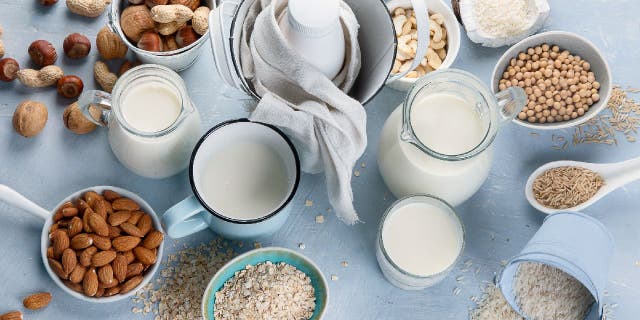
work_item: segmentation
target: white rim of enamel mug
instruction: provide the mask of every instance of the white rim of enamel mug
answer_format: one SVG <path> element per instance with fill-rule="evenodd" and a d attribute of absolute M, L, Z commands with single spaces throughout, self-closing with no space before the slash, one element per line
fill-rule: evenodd
<path fill-rule="evenodd" d="M 412 194 L 397 200 L 390 206 L 386 210 L 381 219 L 378 228 L 377 241 L 381 251 L 385 259 L 394 269 L 402 274 L 415 279 L 423 280 L 443 278 L 440 281 L 449 274 L 460 260 L 462 258 L 466 244 L 465 237 L 466 232 L 462 221 L 453 206 L 444 200 L 436 196 L 428 194 Z M 455 260 L 444 270 L 434 274 L 426 276 L 418 275 L 408 272 L 396 264 L 391 258 L 385 248 L 382 233 L 386 222 L 391 213 L 395 210 L 398 205 L 402 202 L 414 198 L 426 198 L 443 204 L 450 212 L 461 229 L 462 235 L 462 242 L 460 250 Z M 436 283 L 431 284 L 435 285 Z"/>
<path fill-rule="evenodd" d="M 200 38 L 193 43 L 185 47 L 176 50 L 163 52 L 157 52 L 142 50 L 132 43 L 124 33 L 120 24 L 120 17 L 118 14 L 115 2 L 110 3 L 110 9 L 108 15 L 108 23 L 107 25 L 111 31 L 116 33 L 119 37 L 126 45 L 130 50 L 137 54 L 162 58 L 163 57 L 173 57 L 182 54 L 192 49 L 199 50 L 203 43 L 209 39 L 209 27 L 207 30 Z M 211 0 L 212 5 L 208 8 L 212 11 L 216 9 L 216 0 Z M 130 4 L 127 0 L 123 0 L 120 2 Z M 185 69 L 193 65 L 193 62 L 186 66 Z M 123 9 L 127 7 L 129 5 L 125 5 Z"/>
<path fill-rule="evenodd" d="M 517 56 L 519 52 L 534 44 L 526 45 L 524 44 L 533 40 L 538 40 L 535 45 L 546 43 L 545 38 L 550 35 L 558 35 L 576 39 L 592 49 L 601 60 L 602 60 L 607 79 L 607 86 L 609 90 L 605 96 L 601 96 L 597 108 L 592 108 L 582 116 L 572 120 L 559 122 L 539 124 L 533 124 L 526 121 L 520 120 L 516 117 L 513 121 L 518 125 L 532 129 L 543 130 L 553 130 L 570 128 L 578 126 L 587 122 L 596 116 L 607 107 L 613 86 L 612 85 L 612 77 L 610 68 L 608 63 L 601 51 L 589 40 L 584 37 L 574 33 L 565 31 L 548 31 L 527 37 L 513 45 L 500 57 L 493 70 L 491 78 L 491 89 L 494 93 L 499 92 L 497 85 L 501 77 L 497 78 L 505 70 L 499 70 L 499 67 L 504 64 L 504 67 L 508 66 L 508 61 Z M 553 44 L 560 46 L 562 49 L 562 44 Z"/>
<path fill-rule="evenodd" d="M 214 281 L 226 268 L 250 255 L 262 252 L 278 251 L 290 254 L 298 257 L 314 269 L 318 274 L 322 285 L 326 288 L 325 305 L 329 307 L 330 291 L 328 283 L 324 274 L 317 264 L 305 255 L 290 249 L 281 247 L 264 247 L 250 250 L 232 259 L 223 265 L 214 275 L 210 280 L 203 294 L 201 301 L 201 310 L 203 318 L 207 320 L 207 299 L 208 293 L 214 294 L 219 291 L 212 292 L 212 286 Z M 318 314 L 318 318 L 322 319 L 327 309 L 326 307 L 322 311 L 323 313 Z M 226 279 L 225 282 L 231 279 Z M 267 262 L 268 260 L 263 261 Z"/>
<path fill-rule="evenodd" d="M 461 30 L 457 19 L 451 8 L 445 4 L 445 2 L 441 0 L 435 0 L 446 9 L 444 13 L 433 9 L 433 6 L 428 6 L 428 11 L 442 14 L 443 16 L 447 16 L 444 23 L 447 30 L 447 40 L 452 33 L 451 30 L 452 29 L 458 40 L 454 42 L 453 46 L 451 46 L 451 42 L 447 41 L 447 54 L 440 67 L 434 71 L 447 69 L 452 66 L 455 62 L 459 54 L 461 42 Z M 409 85 L 413 84 L 425 75 L 417 78 L 407 78 L 406 75 L 391 82 L 403 83 Z M 409 87 L 404 91 L 407 91 L 411 88 Z M 391 74 L 392 77 L 395 74 Z M 452 22 L 448 24 L 447 22 Z M 427 0 L 420 0 L 425 1 Z"/>
<path fill-rule="evenodd" d="M 159 245 L 157 253 L 157 260 L 155 264 L 146 270 L 142 282 L 132 290 L 124 294 L 119 294 L 109 297 L 100 297 L 98 298 L 85 296 L 83 293 L 76 292 L 65 285 L 62 281 L 53 271 L 49 265 L 47 255 L 47 249 L 50 244 L 49 231 L 53 223 L 53 214 L 65 203 L 80 198 L 83 193 L 90 191 L 95 191 L 111 190 L 117 192 L 121 195 L 137 202 L 152 218 L 156 230 L 165 233 L 158 217 L 152 207 L 143 199 L 135 193 L 125 189 L 113 186 L 93 186 L 77 191 L 63 199 L 50 211 L 50 215 L 45 222 L 42 230 L 41 239 L 41 258 L 45 268 L 51 279 L 64 291 L 75 298 L 92 303 L 108 303 L 123 300 L 132 296 L 151 281 L 160 267 L 163 256 L 164 245 L 164 241 Z"/>

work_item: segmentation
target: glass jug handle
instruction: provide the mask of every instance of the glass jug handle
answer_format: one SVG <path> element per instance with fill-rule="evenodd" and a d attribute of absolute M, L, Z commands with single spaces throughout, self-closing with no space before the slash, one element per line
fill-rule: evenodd
<path fill-rule="evenodd" d="M 78 101 L 78 105 L 84 116 L 90 121 L 97 125 L 106 127 L 109 122 L 111 111 L 111 105 L 112 99 L 110 94 L 106 92 L 97 90 L 89 90 L 82 93 Z"/>
<path fill-rule="evenodd" d="M 498 105 L 499 109 L 500 121 L 500 125 L 501 125 L 513 120 L 521 111 L 527 103 L 528 99 L 526 94 L 522 88 L 518 87 L 511 87 L 499 92 L 495 95 Z"/>

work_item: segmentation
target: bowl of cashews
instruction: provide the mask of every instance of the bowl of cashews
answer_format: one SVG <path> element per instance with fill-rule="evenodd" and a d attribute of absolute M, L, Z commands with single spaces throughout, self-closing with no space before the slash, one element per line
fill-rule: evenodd
<path fill-rule="evenodd" d="M 441 0 L 417 0 L 425 2 L 429 12 L 417 12 L 411 5 L 411 1 L 405 0 L 393 0 L 387 3 L 393 22 L 397 39 L 397 48 L 396 57 L 391 75 L 408 72 L 404 77 L 388 83 L 388 86 L 401 91 L 408 91 L 419 78 L 434 70 L 446 69 L 452 65 L 458 54 L 460 46 L 461 31 L 457 20 L 451 8 Z M 408 71 L 414 64 L 418 49 L 418 38 L 427 33 L 430 37 L 429 45 L 425 56 L 421 58 L 420 64 L 412 70 Z M 418 24 L 416 20 L 416 15 L 428 15 L 429 32 L 418 30 Z"/>

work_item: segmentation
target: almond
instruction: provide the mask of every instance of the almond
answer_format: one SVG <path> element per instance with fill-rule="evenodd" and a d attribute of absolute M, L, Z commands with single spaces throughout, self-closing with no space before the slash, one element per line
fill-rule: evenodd
<path fill-rule="evenodd" d="M 100 282 L 99 284 L 99 288 L 103 288 L 107 289 L 115 287 L 119 285 L 119 282 L 114 278 L 112 278 L 110 282 L 104 283 Z"/>
<path fill-rule="evenodd" d="M 128 222 L 124 222 L 126 223 L 122 223 L 119 227 L 126 233 L 132 236 L 138 237 L 140 238 L 144 237 L 144 233 L 136 226 L 135 225 Z"/>
<path fill-rule="evenodd" d="M 137 247 L 141 240 L 140 238 L 132 236 L 119 236 L 121 237 L 114 238 L 112 242 L 113 247 L 118 251 L 121 252 L 129 251 Z"/>
<path fill-rule="evenodd" d="M 35 310 L 40 309 L 46 307 L 50 302 L 53 296 L 48 292 L 41 292 L 37 293 L 27 296 L 23 301 L 24 307 L 31 310 Z"/>
<path fill-rule="evenodd" d="M 52 219 L 54 223 L 64 218 L 64 216 L 62 214 L 61 210 L 59 210 L 54 214 Z"/>
<path fill-rule="evenodd" d="M 74 250 L 70 248 L 66 248 L 68 249 L 65 249 L 62 255 L 61 263 L 63 267 L 63 272 L 64 270 L 65 274 L 69 274 L 73 271 L 77 264 L 77 258 L 76 254 Z"/>
<path fill-rule="evenodd" d="M 52 225 L 49 232 L 49 236 L 51 237 L 55 231 L 56 231 L 60 228 L 59 227 L 58 223 L 56 223 Z"/>
<path fill-rule="evenodd" d="M 54 258 L 53 249 L 53 247 L 49 246 L 51 247 L 48 247 L 46 256 L 48 257 L 46 258 Z"/>
<path fill-rule="evenodd" d="M 93 243 L 93 239 L 86 233 L 80 233 L 72 238 L 70 244 L 71 248 L 75 250 L 79 250 L 84 249 L 92 245 Z M 54 253 L 55 251 L 55 245 L 54 247 Z"/>
<path fill-rule="evenodd" d="M 77 200 L 76 201 L 76 206 L 78 210 L 84 214 L 84 213 L 86 210 L 86 209 L 90 208 L 88 204 L 83 199 L 79 199 Z"/>
<path fill-rule="evenodd" d="M 94 268 L 90 268 L 85 274 L 83 281 L 83 290 L 84 294 L 91 297 L 93 296 L 97 293 L 98 287 L 98 278 L 96 272 Z"/>
<path fill-rule="evenodd" d="M 77 292 L 79 293 L 83 293 L 83 288 L 81 283 L 73 283 L 67 280 L 64 280 L 63 283 L 72 290 Z M 82 282 L 82 279 L 81 280 Z"/>
<path fill-rule="evenodd" d="M 131 212 L 129 211 L 118 211 L 108 216 L 108 221 L 111 226 L 118 226 L 123 223 L 127 221 L 131 216 Z"/>
<path fill-rule="evenodd" d="M 55 258 L 60 257 L 65 249 L 69 248 L 70 244 L 70 241 L 66 231 L 62 230 L 57 230 L 52 234 L 53 252 Z"/>
<path fill-rule="evenodd" d="M 101 196 L 94 191 L 87 191 L 83 196 L 83 198 L 90 207 L 94 207 L 92 206 L 96 203 L 95 202 L 102 199 L 102 196 Z"/>
<path fill-rule="evenodd" d="M 62 279 L 67 279 L 68 275 L 64 271 L 64 269 L 61 263 L 56 260 L 49 258 L 48 261 L 50 267 L 55 274 Z"/>
<path fill-rule="evenodd" d="M 68 218 L 77 216 L 78 212 L 78 209 L 74 207 L 72 207 L 62 208 L 61 212 L 63 216 Z"/>
<path fill-rule="evenodd" d="M 21 312 L 19 311 L 13 311 L 0 315 L 0 320 L 23 320 L 23 316 Z"/>
<path fill-rule="evenodd" d="M 97 272 L 98 278 L 101 284 L 111 284 L 114 280 L 114 275 L 112 267 L 109 263 L 99 268 Z"/>
<path fill-rule="evenodd" d="M 122 285 L 120 289 L 120 293 L 123 294 L 128 292 L 134 289 L 142 282 L 143 278 L 142 276 L 136 276 L 128 280 Z"/>
<path fill-rule="evenodd" d="M 97 253 L 98 249 L 94 246 L 90 246 L 83 251 L 82 252 L 79 257 L 80 264 L 88 268 L 91 264 L 91 262 L 93 255 Z"/>
<path fill-rule="evenodd" d="M 83 224 L 82 220 L 78 217 L 73 217 L 69 223 L 68 232 L 70 237 L 73 237 L 83 231 Z"/>
<path fill-rule="evenodd" d="M 88 212 L 89 216 L 88 217 L 88 221 L 89 225 L 93 231 L 97 234 L 101 236 L 106 237 L 109 235 L 109 230 L 108 225 L 105 220 L 100 214 L 93 212 Z M 106 212 L 105 215 L 106 217 Z"/>
<path fill-rule="evenodd" d="M 112 202 L 112 206 L 113 210 L 118 211 L 135 211 L 141 208 L 140 207 L 135 201 L 127 198 L 120 198 L 118 199 L 117 199 Z"/>
<path fill-rule="evenodd" d="M 145 212 L 139 211 L 135 211 L 133 212 L 132 212 L 131 216 L 127 222 L 131 223 L 131 224 L 135 225 L 137 224 L 144 213 Z"/>
<path fill-rule="evenodd" d="M 156 230 L 153 230 L 145 236 L 145 237 L 142 244 L 145 248 L 149 249 L 153 249 L 158 247 L 162 244 L 164 237 L 163 233 Z"/>
<path fill-rule="evenodd" d="M 133 251 L 135 256 L 142 264 L 147 265 L 151 265 L 155 263 L 157 259 L 156 253 L 155 255 L 153 251 L 152 251 L 144 247 L 136 247 Z"/>
<path fill-rule="evenodd" d="M 122 254 L 118 254 L 112 263 L 112 268 L 114 277 L 119 281 L 117 282 L 122 282 L 126 279 L 128 262 L 126 257 Z"/>
<path fill-rule="evenodd" d="M 91 237 L 93 240 L 93 245 L 99 249 L 102 250 L 110 250 L 112 246 L 111 241 L 108 237 L 103 237 L 92 233 Z"/>
<path fill-rule="evenodd" d="M 119 227 L 115 226 L 109 226 L 109 238 L 113 239 L 114 238 L 121 236 L 121 234 L 122 230 Z"/>
<path fill-rule="evenodd" d="M 104 190 L 102 194 L 104 198 L 108 201 L 112 202 L 117 199 L 122 198 L 122 196 L 118 193 L 114 191 L 110 190 Z"/>
<path fill-rule="evenodd" d="M 123 254 L 127 260 L 128 265 L 129 264 L 133 263 L 134 260 L 135 262 L 135 254 L 134 256 L 133 251 L 130 250 L 123 253 Z"/>
<path fill-rule="evenodd" d="M 89 217 L 91 212 L 93 212 L 91 208 L 86 208 L 88 209 L 84 210 L 83 217 L 82 216 L 83 223 L 83 227 L 85 231 L 85 232 L 90 233 L 94 232 L 89 223 Z"/>
<path fill-rule="evenodd" d="M 108 209 L 107 208 L 107 202 L 104 200 L 99 200 L 95 201 L 93 206 L 92 207 L 95 212 L 104 219 L 106 220 L 107 218 Z"/>
<path fill-rule="evenodd" d="M 118 286 L 111 288 L 105 290 L 105 294 L 102 296 L 107 297 L 113 296 L 119 293 L 120 293 L 120 287 L 116 287 Z"/>
<path fill-rule="evenodd" d="M 143 271 L 144 270 L 144 266 L 139 262 L 135 262 L 137 263 L 132 263 L 127 266 L 127 273 L 126 278 L 129 278 L 140 275 Z"/>
<path fill-rule="evenodd" d="M 69 281 L 72 283 L 78 284 L 82 282 L 84 278 L 85 272 L 86 274 L 87 269 L 86 267 L 80 264 L 76 264 L 76 266 L 70 274 L 69 277 Z"/>
<path fill-rule="evenodd" d="M 136 225 L 141 232 L 142 232 L 143 236 L 147 234 L 153 227 L 153 221 L 150 215 L 148 214 L 144 214 L 140 219 Z"/>
<path fill-rule="evenodd" d="M 105 288 L 101 288 L 99 287 L 95 295 L 93 296 L 97 298 L 98 298 L 103 296 L 105 292 Z"/>
<path fill-rule="evenodd" d="M 91 258 L 92 266 L 99 267 L 106 265 L 110 263 L 114 260 L 116 256 L 116 252 L 111 250 L 107 250 L 109 251 L 101 251 L 93 255 L 92 260 Z"/>

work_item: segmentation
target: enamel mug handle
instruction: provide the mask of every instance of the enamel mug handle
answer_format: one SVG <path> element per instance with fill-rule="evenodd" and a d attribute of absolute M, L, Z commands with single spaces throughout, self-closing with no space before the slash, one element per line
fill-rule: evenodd
<path fill-rule="evenodd" d="M 195 197 L 192 195 L 172 207 L 165 212 L 161 218 L 163 226 L 171 238 L 181 238 L 187 236 L 205 229 L 209 226 L 207 223 L 199 214 L 206 211 Z"/>
<path fill-rule="evenodd" d="M 498 92 L 495 96 L 498 103 L 499 113 L 501 117 L 500 125 L 511 121 L 520 113 L 523 108 L 527 103 L 528 99 L 526 94 L 524 90 L 520 87 L 514 86 L 515 87 L 510 87 L 502 91 Z"/>
<path fill-rule="evenodd" d="M 41 207 L 6 185 L 0 184 L 0 201 L 1 201 L 18 208 L 28 212 L 46 221 L 50 216 L 50 212 Z"/>
<path fill-rule="evenodd" d="M 403 77 L 418 67 L 428 51 L 430 40 L 430 33 L 428 8 L 425 0 L 411 0 L 411 5 L 416 15 L 417 28 L 418 40 L 416 53 L 411 66 L 408 70 L 393 75 L 388 78 L 387 83 L 395 81 Z M 393 1 L 386 5 L 398 8 L 403 7 L 402 5 L 393 6 Z"/>
<path fill-rule="evenodd" d="M 90 90 L 83 92 L 79 98 L 78 103 L 80 109 L 85 117 L 90 121 L 97 125 L 106 127 L 108 125 L 111 112 L 111 108 L 112 98 L 110 94 L 106 92 L 97 90 Z"/>

